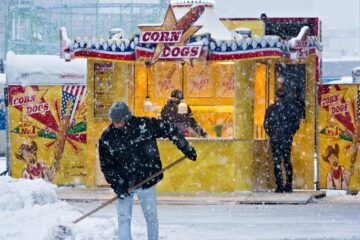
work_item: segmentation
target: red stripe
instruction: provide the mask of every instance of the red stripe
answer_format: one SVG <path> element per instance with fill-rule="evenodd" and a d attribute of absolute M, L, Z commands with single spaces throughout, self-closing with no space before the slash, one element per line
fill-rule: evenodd
<path fill-rule="evenodd" d="M 67 142 L 69 142 L 76 152 L 79 150 L 77 146 L 73 143 L 69 137 L 69 135 L 66 139 Z"/>
<path fill-rule="evenodd" d="M 52 141 L 46 144 L 45 145 L 46 147 L 50 147 L 55 144 L 56 141 Z"/>
<path fill-rule="evenodd" d="M 90 57 L 106 59 L 117 60 L 135 60 L 135 55 L 134 53 L 126 54 L 111 54 L 101 53 L 89 51 L 80 50 L 80 51 L 73 52 L 76 57 Z"/>
<path fill-rule="evenodd" d="M 55 100 L 55 103 L 56 115 L 59 121 L 61 120 L 61 110 L 60 109 L 58 100 Z"/>
<path fill-rule="evenodd" d="M 191 7 L 194 5 L 190 3 L 191 4 L 186 4 L 186 3 L 184 4 L 172 4 L 170 5 L 174 8 L 180 7 L 178 8 L 182 8 L 186 7 L 185 8 Z M 200 4 L 203 5 L 205 7 L 211 8 L 214 7 L 214 4 L 208 3 L 206 4 Z"/>
<path fill-rule="evenodd" d="M 73 95 L 75 95 L 76 86 L 74 85 L 72 85 L 71 88 L 70 94 Z"/>
<path fill-rule="evenodd" d="M 241 53 L 225 54 L 219 54 L 213 53 L 211 54 L 209 59 L 212 60 L 234 60 L 244 58 L 264 57 L 273 56 L 281 56 L 282 54 L 280 50 L 269 50 L 267 51 L 249 52 L 245 53 Z"/>
<path fill-rule="evenodd" d="M 212 60 L 233 60 L 252 57 L 261 57 L 278 56 L 289 57 L 289 54 L 282 53 L 280 49 L 278 50 L 260 50 L 255 52 L 239 53 L 230 53 L 218 54 L 214 53 L 210 54 L 209 59 Z M 135 60 L 135 56 L 136 54 L 136 58 L 145 57 L 151 58 L 153 56 L 153 52 L 139 49 L 136 49 L 135 54 L 124 55 L 111 54 L 91 52 L 92 51 L 76 51 L 74 56 L 81 57 L 94 57 L 103 59 L 120 60 Z M 310 48 L 308 53 L 314 53 L 316 49 Z"/>
<path fill-rule="evenodd" d="M 67 136 L 69 137 L 67 138 L 71 138 L 70 139 L 81 143 L 86 144 L 86 134 L 72 134 Z"/>
<path fill-rule="evenodd" d="M 77 86 L 75 89 L 75 94 L 77 97 L 79 90 L 80 86 Z"/>
<path fill-rule="evenodd" d="M 139 49 L 137 49 L 136 52 L 136 57 L 138 58 L 143 57 L 147 57 L 151 58 L 153 56 L 153 52 L 148 51 Z"/>

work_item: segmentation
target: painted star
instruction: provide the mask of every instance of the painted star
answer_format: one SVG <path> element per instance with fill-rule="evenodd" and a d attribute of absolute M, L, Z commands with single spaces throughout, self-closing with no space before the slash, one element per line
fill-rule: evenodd
<path fill-rule="evenodd" d="M 187 40 L 199 30 L 202 26 L 191 26 L 201 15 L 204 11 L 204 6 L 198 4 L 198 6 L 191 8 L 182 18 L 177 21 L 174 13 L 170 5 L 165 15 L 163 23 L 161 26 L 143 26 L 139 25 L 139 28 L 143 31 L 160 31 L 179 30 L 183 30 L 182 36 L 179 43 L 173 44 L 166 44 L 160 43 L 156 46 L 151 63 L 152 64 L 156 62 L 166 46 L 173 45 L 184 45 Z M 184 59 L 185 62 L 188 62 L 188 59 Z"/>

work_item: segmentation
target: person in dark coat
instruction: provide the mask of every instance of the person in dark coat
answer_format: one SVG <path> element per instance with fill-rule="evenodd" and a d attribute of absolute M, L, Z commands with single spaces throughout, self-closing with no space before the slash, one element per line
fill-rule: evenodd
<path fill-rule="evenodd" d="M 196 151 L 184 137 L 178 128 L 162 120 L 144 117 L 134 117 L 125 102 L 116 102 L 110 107 L 109 116 L 112 122 L 105 130 L 102 134 L 99 140 L 99 151 L 100 165 L 105 178 L 119 198 L 117 206 L 118 212 L 118 226 L 119 224 L 118 238 L 122 240 L 131 240 L 131 223 L 133 199 L 134 193 L 137 193 L 147 223 L 148 235 L 148 240 L 158 240 L 158 224 L 156 204 L 156 194 L 155 185 L 162 180 L 164 174 L 161 174 L 132 192 L 127 191 L 129 188 L 141 182 L 162 169 L 162 165 L 156 139 L 159 138 L 168 138 L 190 159 L 195 161 L 197 157 Z"/>
<path fill-rule="evenodd" d="M 291 96 L 291 93 L 286 94 L 284 90 L 281 88 L 276 91 L 277 101 L 267 108 L 264 123 L 264 127 L 267 134 L 270 138 L 271 145 L 274 164 L 274 171 L 276 187 L 275 192 L 292 192 L 292 182 L 293 170 L 291 160 L 291 152 L 293 137 L 296 132 L 299 128 L 301 112 L 298 105 L 295 101 L 294 96 Z M 284 162 L 284 166 L 286 174 L 286 183 L 283 187 L 283 183 L 281 167 L 282 159 Z"/>
<path fill-rule="evenodd" d="M 184 98 L 183 91 L 176 89 L 171 93 L 171 97 L 163 107 L 161 111 L 161 118 L 166 121 L 174 124 L 183 131 L 184 135 L 187 136 L 189 135 L 188 130 L 190 128 L 196 132 L 200 136 L 206 138 L 208 135 L 204 129 L 198 124 L 193 115 L 190 107 L 188 104 L 187 113 L 178 113 L 179 105 Z"/>

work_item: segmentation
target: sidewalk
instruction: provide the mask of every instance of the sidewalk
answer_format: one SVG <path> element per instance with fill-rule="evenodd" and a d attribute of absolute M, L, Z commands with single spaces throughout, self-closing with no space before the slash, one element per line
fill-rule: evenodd
<path fill-rule="evenodd" d="M 219 194 L 213 193 L 158 193 L 158 204 L 175 205 L 213 205 L 236 204 L 308 204 L 315 198 L 321 198 L 326 196 L 325 192 L 321 191 L 295 191 L 292 193 L 282 193 L 282 194 L 271 192 L 245 192 L 223 193 Z M 106 201 L 116 196 L 110 188 L 63 188 L 58 188 L 57 191 L 58 196 L 61 200 L 74 201 Z"/>

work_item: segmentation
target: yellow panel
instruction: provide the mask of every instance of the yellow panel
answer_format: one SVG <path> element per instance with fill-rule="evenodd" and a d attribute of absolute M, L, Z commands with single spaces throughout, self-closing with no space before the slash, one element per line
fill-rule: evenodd
<path fill-rule="evenodd" d="M 69 97 L 64 106 L 66 110 L 62 111 L 63 91 L 63 86 L 9 86 L 9 98 L 11 98 L 9 105 L 9 121 L 10 141 L 11 149 L 10 153 L 11 165 L 11 176 L 17 178 L 26 177 L 26 173 L 30 173 L 35 178 L 43 178 L 55 184 L 62 185 L 79 185 L 86 184 L 87 177 L 86 173 L 87 165 L 86 159 L 87 149 L 86 138 L 87 118 L 86 120 L 87 104 L 80 95 L 81 91 L 75 92 L 71 95 L 77 95 L 79 102 L 75 101 L 73 97 Z"/>
<path fill-rule="evenodd" d="M 98 164 L 97 142 L 103 131 L 110 123 L 110 122 L 107 116 L 102 118 L 94 119 L 94 107 L 96 103 L 96 100 L 94 96 L 94 87 L 96 83 L 94 81 L 94 64 L 99 63 L 106 62 L 104 61 L 88 60 L 88 78 L 87 82 L 89 91 L 88 98 L 89 109 L 88 113 L 89 125 L 88 132 L 89 130 L 88 147 L 88 174 L 87 185 L 92 187 L 96 185 L 96 184 L 101 185 L 105 184 L 103 177 Z M 128 101 L 127 90 L 132 81 L 131 77 L 132 69 L 132 65 L 128 63 L 122 62 L 113 62 L 114 65 L 112 77 L 112 90 L 113 94 L 107 96 L 109 100 L 110 104 L 116 101 Z M 97 183 L 95 182 L 95 178 L 97 179 Z"/>
<path fill-rule="evenodd" d="M 265 138 L 265 132 L 263 126 L 264 119 L 266 108 L 267 74 L 267 65 L 262 63 L 255 63 L 254 90 L 254 138 L 256 139 L 260 138 L 261 139 Z"/>
<path fill-rule="evenodd" d="M 314 138 L 315 134 L 314 130 L 315 118 L 315 71 L 316 55 L 310 55 L 306 63 L 306 119 L 301 120 L 300 127 L 294 137 L 293 145 L 292 150 L 292 160 L 294 171 L 293 177 L 293 181 L 295 188 L 304 189 L 313 189 L 314 168 L 314 150 L 315 142 Z"/>
<path fill-rule="evenodd" d="M 237 62 L 235 66 L 236 77 L 235 82 L 235 128 L 235 139 L 253 139 L 253 130 L 254 108 L 254 93 L 253 95 L 254 87 L 254 68 L 255 62 L 250 60 L 243 60 Z"/>
<path fill-rule="evenodd" d="M 221 192 L 248 191 L 252 189 L 253 181 L 252 144 L 252 142 L 225 140 L 215 141 L 217 140 L 208 140 L 202 141 L 196 140 L 190 141 L 197 151 L 198 155 L 198 160 L 194 162 L 188 159 L 176 166 L 172 169 L 165 173 L 164 179 L 157 187 L 158 191 L 163 192 L 198 192 L 202 191 L 211 192 Z M 159 140 L 159 147 L 163 166 L 170 164 L 182 155 L 181 153 L 172 142 L 165 140 Z"/>
<path fill-rule="evenodd" d="M 253 34 L 255 34 L 259 36 L 264 36 L 265 28 L 264 22 L 261 20 L 242 20 L 236 19 L 232 20 L 230 19 L 224 19 L 226 20 L 222 20 L 222 23 L 231 31 L 238 28 L 247 28 L 251 29 Z"/>
<path fill-rule="evenodd" d="M 320 86 L 321 90 L 319 108 L 319 123 L 318 127 L 319 145 L 319 172 L 320 188 L 327 188 L 334 189 L 333 184 L 335 184 L 335 189 L 341 189 L 360 190 L 360 164 L 358 150 L 355 146 L 358 144 L 359 124 L 359 120 L 356 120 L 358 93 L 358 85 L 324 85 Z M 327 155 L 327 148 L 331 146 L 334 150 L 336 143 L 339 148 L 338 157 L 336 158 L 337 166 L 330 164 L 330 161 L 326 161 L 323 157 Z M 339 177 L 335 176 L 336 170 L 339 165 L 343 168 L 343 175 L 339 174 Z M 344 183 L 341 187 L 340 180 L 342 177 Z"/>

